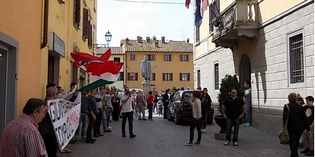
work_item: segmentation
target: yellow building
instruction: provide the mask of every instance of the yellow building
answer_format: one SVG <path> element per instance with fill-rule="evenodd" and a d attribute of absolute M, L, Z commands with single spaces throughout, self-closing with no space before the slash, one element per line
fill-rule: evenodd
<path fill-rule="evenodd" d="M 193 57 L 192 50 L 192 44 L 187 41 L 166 41 L 164 36 L 161 40 L 157 40 L 154 36 L 153 38 L 147 37 L 143 41 L 141 37 L 137 37 L 137 40 L 133 40 L 127 39 L 121 41 L 121 45 L 122 49 L 125 54 L 124 71 L 125 75 L 124 84 L 131 88 L 143 89 L 143 84 L 144 80 L 141 75 L 140 64 L 146 55 L 151 63 L 152 73 L 151 82 L 152 90 L 157 90 L 159 91 L 173 88 L 174 87 L 179 88 L 183 87 L 193 89 L 193 66 L 192 61 Z"/>
<path fill-rule="evenodd" d="M 303 97 L 311 95 L 314 95 L 314 71 L 315 67 L 314 62 L 314 0 L 221 0 L 212 0 L 209 7 L 205 10 L 201 25 L 197 25 L 195 33 L 194 59 L 195 87 L 199 85 L 203 87 L 207 87 L 213 102 L 218 103 L 217 99 L 221 79 L 227 74 L 237 74 L 242 87 L 245 81 L 249 81 L 251 85 L 251 92 L 253 112 L 253 125 L 273 134 L 277 134 L 280 128 L 273 126 L 281 126 L 281 121 L 283 105 L 288 102 L 287 97 L 289 93 L 294 92 L 300 93 Z"/>
<path fill-rule="evenodd" d="M 112 54 L 109 60 L 117 62 L 124 63 L 124 59 L 125 55 L 123 51 L 122 52 L 121 47 L 110 47 L 111 49 Z M 124 80 L 124 67 L 122 67 L 120 71 L 120 73 L 117 81 L 110 85 L 108 86 L 116 87 L 118 89 L 123 90 Z M 101 56 L 108 48 L 102 47 L 97 47 L 95 51 L 97 56 Z"/>
<path fill-rule="evenodd" d="M 48 82 L 54 82 L 66 89 L 69 89 L 71 81 L 75 81 L 79 78 L 78 74 L 81 72 L 80 76 L 82 84 L 89 80 L 84 71 L 73 68 L 70 53 L 75 50 L 78 51 L 92 52 L 95 39 L 96 26 L 96 0 L 56 0 L 52 1 L 46 0 L 35 0 L 31 3 L 27 1 L 11 0 L 9 1 L 0 1 L 0 16 L 1 20 L 0 27 L 0 119 L 0 131 L 11 120 L 17 115 L 21 114 L 23 106 L 30 97 L 45 98 L 45 88 Z M 86 38 L 84 41 L 82 36 Z"/>

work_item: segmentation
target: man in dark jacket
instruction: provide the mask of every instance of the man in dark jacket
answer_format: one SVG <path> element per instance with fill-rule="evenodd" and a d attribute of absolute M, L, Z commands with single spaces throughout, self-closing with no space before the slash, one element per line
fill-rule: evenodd
<path fill-rule="evenodd" d="M 239 126 L 240 118 L 244 115 L 243 110 L 243 100 L 238 97 L 238 93 L 236 89 L 232 89 L 230 93 L 230 95 L 224 102 L 224 110 L 225 116 L 227 119 L 227 123 L 226 142 L 225 141 L 224 145 L 229 145 L 231 141 L 231 135 L 232 127 L 234 127 L 233 140 L 233 144 L 234 146 L 238 146 L 238 138 Z"/>
<path fill-rule="evenodd" d="M 297 97 L 296 93 L 290 93 L 288 97 L 289 103 L 290 104 L 285 105 L 283 113 L 283 119 L 284 127 L 287 120 L 287 126 L 289 137 L 289 143 L 291 152 L 290 157 L 298 157 L 298 151 L 299 141 L 302 134 L 305 128 L 305 124 L 306 116 L 304 111 L 303 106 L 297 104 L 296 101 Z"/>
<path fill-rule="evenodd" d="M 169 89 L 167 89 L 165 93 L 162 97 L 163 104 L 164 110 L 164 117 L 162 118 L 167 119 L 168 109 L 168 107 L 170 99 L 169 93 Z"/>
<path fill-rule="evenodd" d="M 92 129 L 94 132 L 94 136 L 96 136 L 95 124 L 96 118 L 97 107 L 96 106 L 96 100 L 94 96 L 95 96 L 95 91 L 90 91 L 88 95 L 88 108 L 87 106 L 88 112 L 88 120 L 89 118 L 87 133 L 86 143 L 94 143 L 95 141 L 96 140 L 92 138 Z"/>
<path fill-rule="evenodd" d="M 203 91 L 201 100 L 202 110 L 202 125 L 201 127 L 203 132 L 207 131 L 206 130 L 207 122 L 209 114 L 209 109 L 210 111 L 212 101 L 210 96 L 209 96 L 207 88 L 204 88 Z"/>

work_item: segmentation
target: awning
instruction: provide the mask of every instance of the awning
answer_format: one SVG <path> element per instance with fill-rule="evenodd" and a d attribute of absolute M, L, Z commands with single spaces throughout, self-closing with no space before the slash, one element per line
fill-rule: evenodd
<path fill-rule="evenodd" d="M 98 80 L 87 85 L 82 87 L 82 88 L 79 89 L 79 91 L 89 91 L 103 86 L 107 84 L 111 84 L 115 82 L 113 81 L 109 81 L 101 79 Z"/>

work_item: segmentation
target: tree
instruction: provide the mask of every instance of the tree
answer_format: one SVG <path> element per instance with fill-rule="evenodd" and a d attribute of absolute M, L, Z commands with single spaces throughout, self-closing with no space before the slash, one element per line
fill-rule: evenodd
<path fill-rule="evenodd" d="M 230 93 L 231 89 L 235 88 L 238 92 L 240 95 L 240 85 L 238 80 L 235 74 L 234 76 L 231 75 L 226 75 L 222 80 L 221 82 L 219 98 L 219 110 L 222 115 L 223 113 L 222 106 L 225 99 L 229 96 L 229 91 Z"/>

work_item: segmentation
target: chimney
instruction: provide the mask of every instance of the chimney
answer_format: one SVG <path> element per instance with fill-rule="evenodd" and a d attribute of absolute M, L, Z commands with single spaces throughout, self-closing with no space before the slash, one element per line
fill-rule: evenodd
<path fill-rule="evenodd" d="M 162 36 L 161 39 L 163 44 L 165 44 L 166 43 L 165 38 L 165 36 Z"/>
<path fill-rule="evenodd" d="M 142 37 L 141 36 L 137 36 L 137 41 L 138 43 L 142 43 Z"/>
<path fill-rule="evenodd" d="M 186 43 L 189 43 L 190 39 L 188 37 L 186 41 L 188 42 Z"/>
<path fill-rule="evenodd" d="M 146 37 L 146 42 L 149 43 L 150 43 L 150 37 Z"/>
<path fill-rule="evenodd" d="M 157 40 L 153 41 L 155 42 L 155 47 L 158 48 L 159 46 L 159 41 Z"/>
<path fill-rule="evenodd" d="M 126 38 L 126 44 L 129 44 L 129 40 L 130 39 Z"/>

